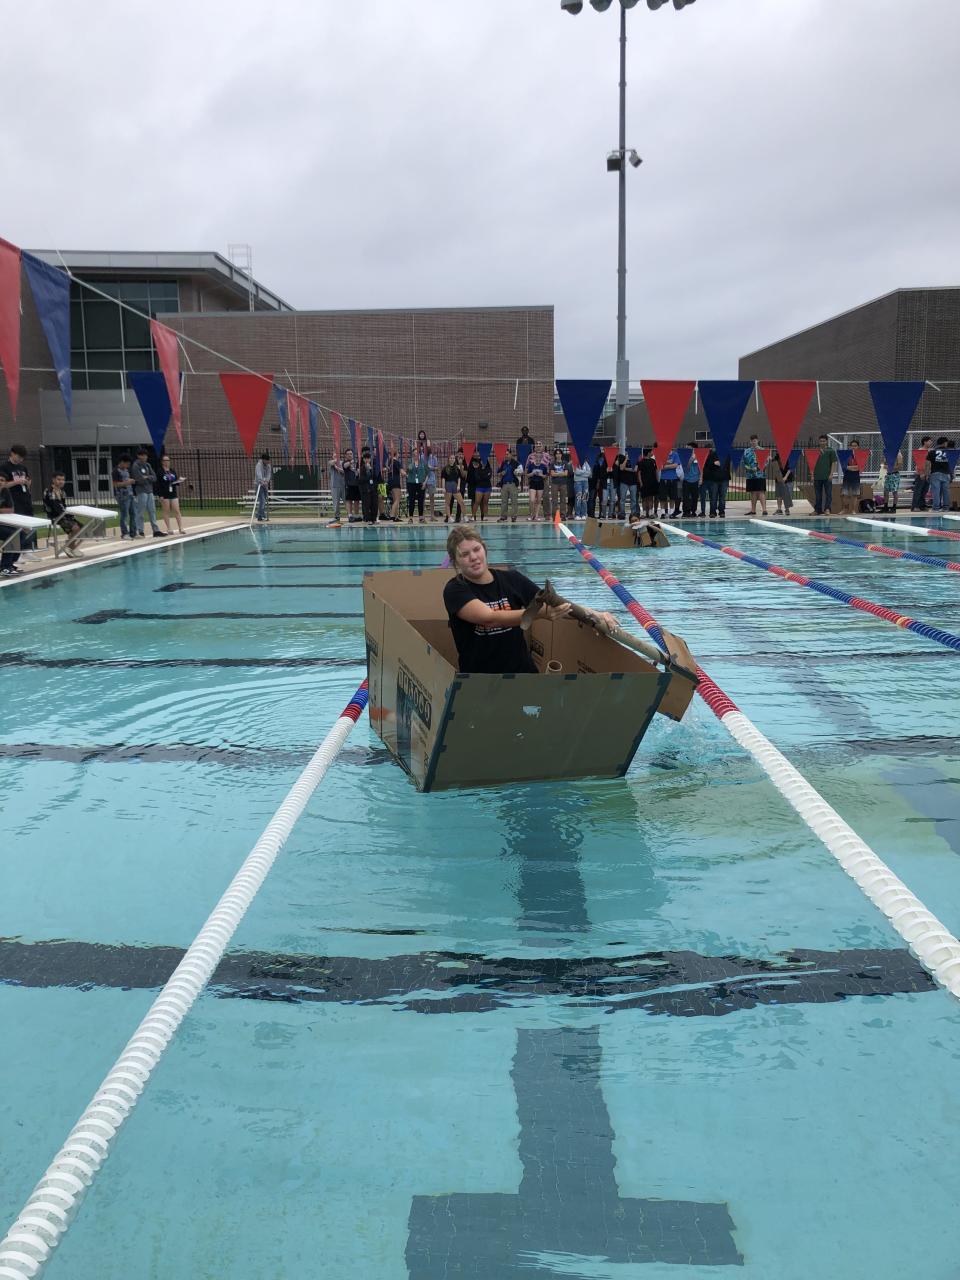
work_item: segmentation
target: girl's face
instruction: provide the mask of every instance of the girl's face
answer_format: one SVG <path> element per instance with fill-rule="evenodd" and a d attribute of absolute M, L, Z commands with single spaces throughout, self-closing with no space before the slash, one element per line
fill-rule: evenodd
<path fill-rule="evenodd" d="M 456 459 L 455 455 L 451 454 L 448 459 L 448 465 L 452 466 L 456 464 Z"/>
<path fill-rule="evenodd" d="M 481 542 L 471 539 L 458 544 L 455 555 L 455 565 L 459 572 L 469 579 L 477 580 L 484 575 L 487 569 L 487 558 L 485 548 Z"/>
<path fill-rule="evenodd" d="M 169 469 L 170 461 L 168 457 L 161 457 L 161 466 L 165 469 Z"/>

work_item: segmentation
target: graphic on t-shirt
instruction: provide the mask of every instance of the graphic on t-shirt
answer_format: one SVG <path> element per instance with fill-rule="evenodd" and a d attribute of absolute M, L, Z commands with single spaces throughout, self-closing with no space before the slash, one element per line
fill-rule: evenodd
<path fill-rule="evenodd" d="M 511 629 L 506 627 L 492 627 L 485 625 L 483 626 L 475 626 L 474 633 L 478 635 L 490 636 L 503 634 Z M 511 608 L 509 601 L 506 596 L 502 596 L 495 601 L 484 600 L 483 603 L 487 604 L 490 609 L 494 611 L 501 610 L 507 610 Z"/>

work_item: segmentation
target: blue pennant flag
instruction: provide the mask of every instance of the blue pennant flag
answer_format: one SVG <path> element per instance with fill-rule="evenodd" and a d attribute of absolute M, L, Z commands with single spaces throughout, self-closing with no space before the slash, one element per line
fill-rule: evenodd
<path fill-rule="evenodd" d="M 24 250 L 21 256 L 33 296 L 39 318 L 47 340 L 56 373 L 68 420 L 72 418 L 72 384 L 70 366 L 70 280 L 65 272 L 49 265 Z"/>
<path fill-rule="evenodd" d="M 315 464 L 317 460 L 318 432 L 318 425 L 319 407 L 314 401 L 308 401 L 310 460 L 311 465 Z"/>
<path fill-rule="evenodd" d="M 527 461 L 532 451 L 532 444 L 525 444 L 517 446 L 517 455 L 521 468 L 525 467 Z"/>
<path fill-rule="evenodd" d="M 853 455 L 853 451 L 850 449 L 838 449 L 836 451 L 838 460 L 841 467 L 844 471 L 848 469 L 850 461 Z"/>
<path fill-rule="evenodd" d="M 286 389 L 274 383 L 273 388 L 277 406 L 280 427 L 282 460 L 286 464 L 289 457 L 289 428 L 287 394 Z"/>
<path fill-rule="evenodd" d="M 732 460 L 731 448 L 747 405 L 754 390 L 755 383 L 751 380 L 733 380 L 729 381 L 701 381 L 698 385 L 700 398 L 710 429 L 716 452 L 721 463 L 730 456 Z"/>
<path fill-rule="evenodd" d="M 634 446 L 626 446 L 626 456 L 631 465 L 636 466 L 639 462 L 642 455 L 642 448 Z"/>
<path fill-rule="evenodd" d="M 796 448 L 791 451 L 783 470 L 795 470 L 799 462 L 801 454 L 801 448 Z"/>
<path fill-rule="evenodd" d="M 689 447 L 684 447 L 677 450 L 677 451 L 685 476 L 689 468 L 691 459 L 693 456 L 693 449 Z"/>
<path fill-rule="evenodd" d="M 478 443 L 477 448 L 477 452 L 483 465 L 489 463 L 492 447 L 492 443 L 488 441 Z"/>
<path fill-rule="evenodd" d="M 740 469 L 745 450 L 742 448 L 731 448 L 728 452 L 728 457 L 732 471 L 736 471 Z M 720 456 L 718 450 L 718 458 Z"/>
<path fill-rule="evenodd" d="M 161 457 L 165 436 L 171 416 L 171 406 L 164 373 L 160 371 L 129 372 L 130 382 L 147 426 L 157 457 Z"/>
<path fill-rule="evenodd" d="M 923 381 L 898 381 L 894 382 L 872 381 L 868 384 L 883 442 L 885 457 L 889 469 L 894 467 L 897 454 L 901 448 L 925 386 Z"/>
<path fill-rule="evenodd" d="M 586 457 L 609 394 L 611 380 L 556 380 L 557 392 L 573 445 L 579 459 Z"/>

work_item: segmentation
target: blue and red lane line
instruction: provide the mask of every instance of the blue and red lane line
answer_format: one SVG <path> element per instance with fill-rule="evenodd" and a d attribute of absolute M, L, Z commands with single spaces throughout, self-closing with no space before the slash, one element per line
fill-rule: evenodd
<path fill-rule="evenodd" d="M 853 547 L 895 558 L 960 572 L 960 562 L 956 562 L 940 557 L 919 554 L 893 548 L 880 544 L 870 544 L 836 535 L 810 530 L 804 530 L 807 536 L 815 539 Z"/>
<path fill-rule="evenodd" d="M 368 703 L 368 682 L 366 678 L 356 691 L 339 718 L 350 718 L 355 724 L 359 719 Z"/>
<path fill-rule="evenodd" d="M 567 539 L 621 601 L 634 618 L 639 622 L 664 652 L 668 652 L 665 637 L 657 621 L 631 594 L 619 581 L 584 545 L 570 533 L 565 533 Z M 729 697 L 707 674 L 698 663 L 696 669 L 698 680 L 697 692 L 720 721 L 730 712 L 740 712 L 739 708 Z"/>
<path fill-rule="evenodd" d="M 943 645 L 960 653 L 960 636 L 900 614 L 882 605 L 848 593 L 821 581 L 808 578 L 735 549 L 715 542 L 700 535 L 685 533 L 687 539 L 701 544 L 828 597 Z"/>

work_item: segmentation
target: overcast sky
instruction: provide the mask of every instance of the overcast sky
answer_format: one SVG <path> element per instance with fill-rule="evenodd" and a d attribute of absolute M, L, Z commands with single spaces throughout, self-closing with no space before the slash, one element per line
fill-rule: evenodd
<path fill-rule="evenodd" d="M 252 243 L 255 276 L 297 308 L 555 304 L 557 376 L 613 376 L 616 344 L 616 176 L 605 171 L 605 155 L 617 140 L 617 8 L 564 15 L 557 0 L 173 0 L 12 3 L 0 45 L 0 235 L 27 248 L 224 250 L 231 240 Z M 701 0 L 677 13 L 669 3 L 653 14 L 642 1 L 628 14 L 628 143 L 645 161 L 628 175 L 628 349 L 633 377 L 731 377 L 740 355 L 899 286 L 958 284 L 960 2 L 956 0 Z"/>

